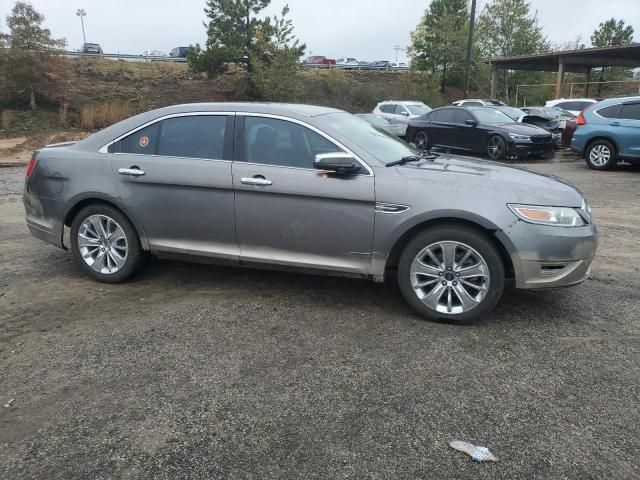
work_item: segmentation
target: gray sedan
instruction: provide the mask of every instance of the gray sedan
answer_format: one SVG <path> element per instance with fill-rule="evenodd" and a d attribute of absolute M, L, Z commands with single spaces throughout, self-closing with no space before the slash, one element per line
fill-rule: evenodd
<path fill-rule="evenodd" d="M 397 281 L 404 298 L 422 317 L 465 322 L 491 311 L 502 296 L 505 280 L 512 278 L 517 288 L 557 287 L 578 284 L 586 278 L 596 249 L 596 227 L 584 197 L 574 186 L 557 179 L 492 162 L 425 154 L 347 113 L 329 108 L 301 105 L 210 103 L 175 106 L 143 113 L 102 130 L 80 142 L 50 145 L 36 152 L 28 168 L 24 194 L 27 225 L 34 236 L 64 249 L 63 230 L 70 228 L 70 249 L 85 273 L 102 282 L 122 282 L 139 268 L 146 251 L 161 257 L 204 258 L 358 277 Z"/>

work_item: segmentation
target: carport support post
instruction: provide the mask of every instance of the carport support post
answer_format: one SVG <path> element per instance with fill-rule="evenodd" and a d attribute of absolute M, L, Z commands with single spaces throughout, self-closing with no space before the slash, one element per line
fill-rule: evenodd
<path fill-rule="evenodd" d="M 590 67 L 589 66 L 586 70 L 586 78 L 585 95 L 584 93 L 585 98 L 588 98 L 589 96 L 589 91 L 591 79 L 592 68 Z"/>
<path fill-rule="evenodd" d="M 560 56 L 559 59 L 558 71 L 556 89 L 556 93 L 555 98 L 560 99 L 562 95 L 562 85 L 564 77 L 565 69 L 565 56 Z"/>
<path fill-rule="evenodd" d="M 491 68 L 491 93 L 490 98 L 495 99 L 497 95 L 498 77 L 498 72 L 497 65 L 492 63 Z"/>

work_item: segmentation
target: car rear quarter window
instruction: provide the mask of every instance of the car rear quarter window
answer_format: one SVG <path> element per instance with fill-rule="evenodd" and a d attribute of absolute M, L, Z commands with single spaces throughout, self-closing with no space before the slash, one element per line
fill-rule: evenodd
<path fill-rule="evenodd" d="M 640 120 L 640 102 L 635 104 L 629 104 L 623 105 L 620 111 L 619 118 L 627 120 Z"/>
<path fill-rule="evenodd" d="M 278 119 L 258 117 L 245 117 L 244 146 L 244 157 L 247 162 L 254 163 L 301 168 L 312 169 L 316 154 L 343 151 L 332 142 L 312 130 L 296 123 Z"/>
<path fill-rule="evenodd" d="M 159 132 L 160 123 L 156 122 L 125 137 L 109 147 L 109 151 L 115 153 L 142 154 L 152 155 L 156 153 L 158 132 Z"/>
<path fill-rule="evenodd" d="M 225 159 L 224 151 L 227 116 L 221 115 L 201 115 L 197 116 L 188 116 L 171 118 L 163 120 L 158 141 L 157 155 L 165 156 L 211 159 Z"/>

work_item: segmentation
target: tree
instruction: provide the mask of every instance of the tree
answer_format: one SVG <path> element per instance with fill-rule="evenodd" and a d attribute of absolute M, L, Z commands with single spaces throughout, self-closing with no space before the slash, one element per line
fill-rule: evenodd
<path fill-rule="evenodd" d="M 598 29 L 595 30 L 591 37 L 591 42 L 594 47 L 601 47 L 621 45 L 628 45 L 633 42 L 634 32 L 634 28 L 630 25 L 625 25 L 625 21 L 612 18 L 604 22 L 600 23 Z M 616 79 L 627 75 L 627 70 L 618 68 L 608 69 L 603 67 L 600 72 L 597 97 L 601 96 L 601 92 L 602 84 L 605 80 L 607 69 L 609 73 L 608 78 Z"/>
<path fill-rule="evenodd" d="M 441 81 L 441 91 L 445 92 L 448 76 L 457 75 L 459 81 L 464 68 L 466 43 L 468 32 L 469 17 L 467 0 L 433 0 L 417 27 L 411 35 L 412 43 L 407 51 L 412 58 L 412 63 L 418 70 L 427 70 L 440 73 Z"/>
<path fill-rule="evenodd" d="M 210 76 L 223 72 L 229 63 L 238 63 L 251 54 L 255 54 L 254 48 L 256 41 L 254 33 L 264 26 L 265 21 L 257 18 L 258 14 L 269 5 L 271 0 L 207 0 L 205 11 L 206 15 L 209 19 L 208 25 L 204 23 L 207 30 L 207 40 L 205 50 L 198 44 L 192 49 L 188 57 L 191 69 L 197 72 L 205 72 Z"/>
<path fill-rule="evenodd" d="M 6 19 L 9 33 L 2 35 L 2 43 L 9 47 L 3 51 L 0 57 L 0 77 L 3 87 L 1 93 L 4 101 L 10 101 L 15 98 L 22 99 L 28 98 L 32 109 L 36 109 L 36 94 L 48 98 L 59 99 L 63 96 L 66 77 L 66 66 L 62 58 L 51 53 L 67 44 L 65 39 L 53 39 L 49 30 L 41 27 L 45 17 L 34 9 L 32 5 L 26 2 L 18 1 Z"/>
<path fill-rule="evenodd" d="M 542 28 L 538 23 L 537 13 L 531 13 L 531 6 L 528 0 L 493 0 L 493 2 L 487 5 L 479 16 L 476 41 L 481 53 L 484 58 L 529 55 L 549 51 L 550 45 L 542 32 Z M 542 74 L 536 73 L 511 73 L 505 71 L 503 77 L 499 83 L 499 87 L 506 100 L 510 100 L 518 83 L 533 83 L 542 79 Z"/>

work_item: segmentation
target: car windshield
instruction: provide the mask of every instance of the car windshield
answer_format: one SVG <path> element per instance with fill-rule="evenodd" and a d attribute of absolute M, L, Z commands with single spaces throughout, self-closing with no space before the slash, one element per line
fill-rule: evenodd
<path fill-rule="evenodd" d="M 84 47 L 89 48 L 99 48 L 99 45 L 97 44 L 88 43 L 84 45 L 86 46 Z"/>
<path fill-rule="evenodd" d="M 384 164 L 401 159 L 403 157 L 417 155 L 420 153 L 408 144 L 391 134 L 386 132 L 359 118 L 347 113 L 335 113 L 322 116 L 322 119 L 327 126 L 345 136 L 359 147 Z"/>
<path fill-rule="evenodd" d="M 525 115 L 525 112 L 517 108 L 511 107 L 502 107 L 498 109 L 500 111 L 508 116 L 514 120 L 518 120 L 520 118 L 524 115 Z"/>
<path fill-rule="evenodd" d="M 480 124 L 499 125 L 497 124 L 513 123 L 514 121 L 508 116 L 504 113 L 500 111 L 493 108 L 474 108 L 472 113 L 476 116 Z"/>
<path fill-rule="evenodd" d="M 406 108 L 409 110 L 412 115 L 423 115 L 430 112 L 432 109 L 429 107 L 425 105 L 417 104 L 405 104 Z"/>

